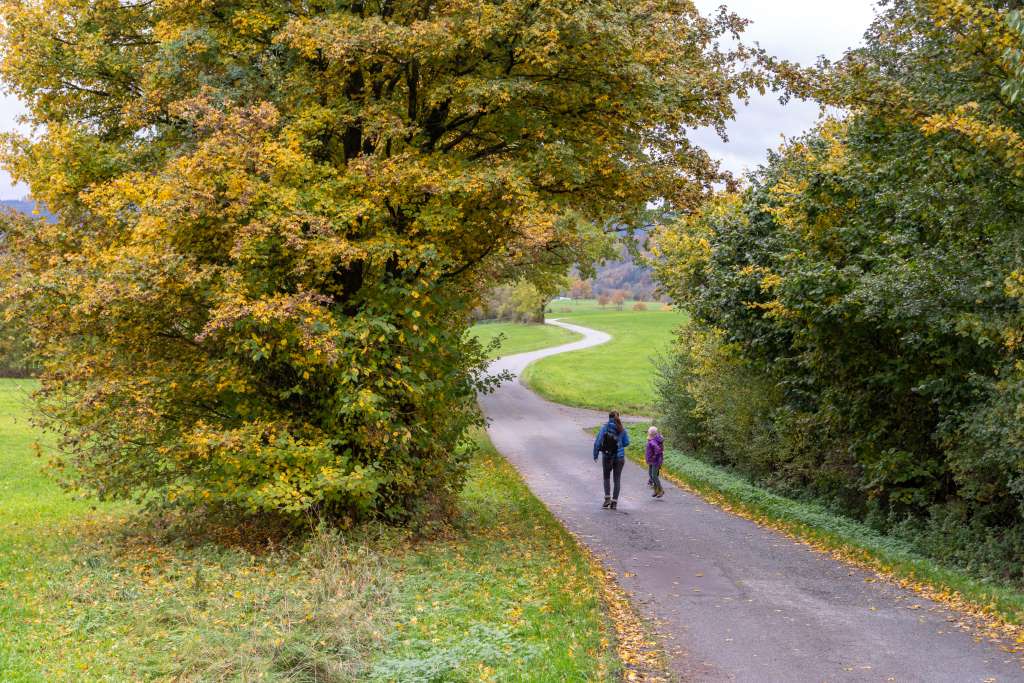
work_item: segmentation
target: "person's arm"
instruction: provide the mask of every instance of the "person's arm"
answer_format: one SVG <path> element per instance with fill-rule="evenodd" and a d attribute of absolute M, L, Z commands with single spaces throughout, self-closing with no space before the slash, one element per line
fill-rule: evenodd
<path fill-rule="evenodd" d="M 628 431 L 624 426 L 621 442 L 623 448 L 630 446 L 630 441 Z"/>
<path fill-rule="evenodd" d="M 603 438 L 607 426 L 603 424 L 595 440 L 593 448 L 593 459 L 596 461 L 598 457 L 599 448 Z"/>

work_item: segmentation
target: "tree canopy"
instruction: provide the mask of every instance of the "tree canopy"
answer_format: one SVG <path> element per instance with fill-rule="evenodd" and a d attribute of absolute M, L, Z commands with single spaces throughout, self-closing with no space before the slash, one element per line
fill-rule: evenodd
<path fill-rule="evenodd" d="M 733 464 L 784 487 L 823 496 L 887 528 L 912 528 L 915 540 L 933 551 L 992 573 L 1021 579 L 1020 548 L 1024 546 L 1024 358 L 1021 343 L 1021 284 L 1024 271 L 1024 177 L 1020 154 L 1024 117 L 1017 100 L 1014 52 L 1022 44 L 1019 21 L 1011 12 L 1017 2 L 891 1 L 867 34 L 865 45 L 810 79 L 818 97 L 849 112 L 785 146 L 752 176 L 746 192 L 723 196 L 661 234 L 661 282 L 702 324 L 686 341 L 698 350 L 674 369 L 685 398 L 678 414 L 690 435 L 722 453 Z M 735 386 L 759 387 L 727 429 L 713 412 L 725 403 L 717 394 Z"/>
<path fill-rule="evenodd" d="M 491 286 L 529 274 L 558 273 L 592 252 L 604 224 L 631 226 L 653 202 L 672 211 L 694 207 L 720 177 L 715 163 L 686 137 L 696 127 L 724 128 L 736 97 L 764 84 L 743 47 L 723 51 L 719 38 L 741 31 L 744 22 L 726 12 L 705 19 L 685 0 L 506 0 L 502 2 L 382 0 L 146 0 L 5 0 L 3 7 L 2 77 L 27 105 L 35 136 L 7 135 L 3 163 L 59 216 L 54 225 L 9 221 L 5 278 L 8 306 L 30 331 L 43 372 L 39 402 L 46 422 L 64 436 L 56 462 L 68 482 L 104 496 L 292 514 L 377 515 L 400 520 L 450 496 L 462 480 L 461 434 L 476 419 L 475 392 L 485 387 L 482 350 L 463 335 L 471 309 Z"/>

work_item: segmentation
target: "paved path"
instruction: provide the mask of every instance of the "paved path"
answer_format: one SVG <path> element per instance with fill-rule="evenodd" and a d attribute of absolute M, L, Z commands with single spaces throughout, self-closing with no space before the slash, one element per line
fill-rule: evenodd
<path fill-rule="evenodd" d="M 673 670 L 685 680 L 770 682 L 835 681 L 909 681 L 942 682 L 1024 681 L 1024 672 L 1013 655 L 956 627 L 961 617 L 912 593 L 874 580 L 873 576 L 813 552 L 783 536 L 725 512 L 665 482 L 666 497 L 658 501 L 649 497 L 644 469 L 627 461 L 618 512 L 601 510 L 600 465 L 592 461 L 592 437 L 583 430 L 600 424 L 606 415 L 545 402 L 516 381 L 481 399 L 494 445 L 520 470 L 533 492 L 615 572 L 643 616 L 651 618 L 666 637 Z M 610 336 L 584 327 L 555 323 L 585 336 L 582 341 L 496 360 L 492 369 L 519 372 L 538 358 L 605 343 Z"/>

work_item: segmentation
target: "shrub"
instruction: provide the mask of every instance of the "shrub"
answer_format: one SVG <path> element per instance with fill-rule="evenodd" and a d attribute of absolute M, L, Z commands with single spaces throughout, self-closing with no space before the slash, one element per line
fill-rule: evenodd
<path fill-rule="evenodd" d="M 737 347 L 723 343 L 722 332 L 689 324 L 681 329 L 672 355 L 661 360 L 657 383 L 660 413 L 667 435 L 702 451 L 717 462 L 760 476 L 774 471 L 780 463 L 773 459 L 776 448 L 772 416 L 778 405 L 777 393 L 768 380 L 747 367 Z"/>
<path fill-rule="evenodd" d="M 632 310 L 637 311 L 646 311 L 648 306 L 642 302 L 637 302 L 632 306 Z"/>
<path fill-rule="evenodd" d="M 20 378 L 29 377 L 38 372 L 38 367 L 32 362 L 26 333 L 15 320 L 4 321 L 0 310 L 0 377 L 13 377 Z"/>

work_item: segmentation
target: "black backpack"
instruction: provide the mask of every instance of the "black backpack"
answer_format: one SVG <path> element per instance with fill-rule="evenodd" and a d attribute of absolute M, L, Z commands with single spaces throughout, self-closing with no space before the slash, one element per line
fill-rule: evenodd
<path fill-rule="evenodd" d="M 603 454 L 610 455 L 617 455 L 619 444 L 619 438 L 617 429 L 608 425 L 605 430 L 600 446 L 600 450 Z"/>

